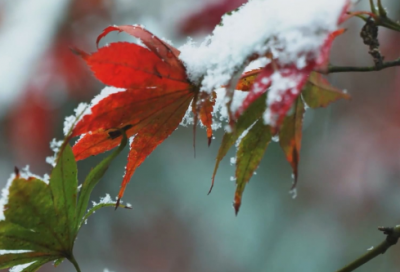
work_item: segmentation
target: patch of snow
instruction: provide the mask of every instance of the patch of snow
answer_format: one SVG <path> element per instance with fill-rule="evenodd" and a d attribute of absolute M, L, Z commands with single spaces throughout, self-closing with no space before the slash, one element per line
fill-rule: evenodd
<path fill-rule="evenodd" d="M 131 146 L 133 142 L 135 137 L 136 137 L 136 134 L 128 139 L 129 141 L 129 146 Z"/>
<path fill-rule="evenodd" d="M 290 0 L 277 1 L 273 0 L 253 0 L 240 7 L 238 11 L 228 16 L 223 16 L 222 25 L 216 27 L 211 36 L 206 37 L 202 44 L 195 44 L 192 39 L 178 49 L 182 52 L 180 58 L 186 66 L 188 75 L 191 81 L 201 86 L 201 90 L 209 92 L 227 84 L 231 78 L 247 64 L 249 58 L 255 54 L 261 57 L 260 63 L 252 63 L 246 70 L 263 67 L 270 61 L 264 57 L 266 53 L 271 53 L 281 66 L 294 65 L 299 69 L 304 68 L 309 61 L 317 60 L 321 47 L 331 32 L 337 30 L 337 23 L 347 0 L 310 0 L 306 1 Z M 277 71 L 271 78 L 272 82 L 271 90 L 268 95 L 268 106 L 274 101 L 279 101 L 285 88 L 290 88 L 294 91 L 298 77 L 284 77 Z M 274 123 L 270 119 L 271 115 L 268 110 L 264 116 L 266 123 Z"/>
<path fill-rule="evenodd" d="M 294 188 L 290 190 L 289 193 L 291 195 L 292 199 L 296 199 L 297 197 L 298 191 L 297 193 L 297 188 Z"/>
<path fill-rule="evenodd" d="M 64 121 L 64 126 L 63 128 L 64 136 L 68 136 L 68 135 L 73 128 L 74 126 L 83 116 L 91 113 L 91 111 L 88 104 L 86 103 L 80 103 L 76 109 L 74 109 L 75 114 L 70 116 L 67 116 Z"/>
<path fill-rule="evenodd" d="M 111 196 L 108 194 L 106 194 L 106 196 L 101 198 L 99 202 L 97 203 L 94 201 L 92 201 L 93 207 L 103 204 L 115 204 L 116 202 L 112 200 Z"/>
<path fill-rule="evenodd" d="M 20 265 L 17 265 L 13 267 L 8 271 L 10 272 L 23 272 L 25 268 L 29 267 L 32 264 L 36 262 L 37 261 L 34 261 L 32 262 Z"/>
<path fill-rule="evenodd" d="M 0 250 L 0 255 L 10 254 L 14 254 L 25 253 L 34 252 L 31 250 Z"/>
<path fill-rule="evenodd" d="M 243 132 L 238 138 L 236 141 L 236 145 L 235 143 L 236 148 L 239 148 L 240 143 L 242 140 L 247 134 L 255 124 L 257 121 L 254 122 L 254 123 L 245 130 Z"/>
<path fill-rule="evenodd" d="M 46 162 L 54 167 L 55 167 L 56 163 L 56 159 L 58 155 L 58 153 L 63 142 L 62 140 L 58 141 L 54 138 L 50 143 L 50 147 L 54 154 L 53 156 L 46 157 Z"/>

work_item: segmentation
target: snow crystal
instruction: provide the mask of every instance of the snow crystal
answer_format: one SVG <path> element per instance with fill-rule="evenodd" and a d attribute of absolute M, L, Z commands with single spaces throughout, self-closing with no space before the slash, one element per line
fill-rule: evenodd
<path fill-rule="evenodd" d="M 238 138 L 236 141 L 236 145 L 235 143 L 236 148 L 239 148 L 239 145 L 242 140 L 247 134 L 250 130 L 255 124 L 257 122 L 255 122 L 245 130 L 243 132 Z"/>
<path fill-rule="evenodd" d="M 62 140 L 58 141 L 55 139 L 53 139 L 50 143 L 50 147 L 54 154 L 53 156 L 46 157 L 46 162 L 54 167 L 55 167 L 56 163 L 56 159 L 58 155 L 58 153 L 63 142 Z"/>
<path fill-rule="evenodd" d="M 20 265 L 17 265 L 13 267 L 8 271 L 10 272 L 20 272 L 24 271 L 24 269 L 28 267 L 32 264 L 36 262 L 37 261 L 34 261 L 32 262 Z"/>
<path fill-rule="evenodd" d="M 272 136 L 271 140 L 272 138 L 272 141 L 277 142 L 279 142 L 279 135 L 278 134 L 273 136 Z"/>
<path fill-rule="evenodd" d="M 212 116 L 213 114 L 213 122 L 212 129 L 215 130 L 222 127 L 222 122 L 227 121 L 229 118 L 227 109 L 226 104 L 227 101 L 225 96 L 226 92 L 225 88 L 219 88 L 215 90 L 215 91 L 217 95 Z M 247 96 L 249 92 L 237 91 L 235 91 L 232 100 L 231 108 L 232 112 L 234 112 L 242 105 L 244 100 Z M 228 132 L 231 132 L 229 126 L 224 129 Z"/>
<path fill-rule="evenodd" d="M 179 48 L 181 52 L 180 58 L 186 66 L 188 75 L 191 81 L 202 86 L 201 90 L 209 92 L 227 84 L 231 78 L 247 64 L 249 57 L 255 54 L 262 56 L 268 52 L 272 53 L 274 59 L 278 59 L 281 65 L 294 64 L 299 69 L 304 68 L 309 60 L 315 60 L 320 52 L 320 48 L 330 33 L 337 29 L 337 22 L 347 0 L 310 0 L 306 1 L 290 0 L 277 1 L 273 0 L 253 0 L 244 5 L 236 12 L 229 16 L 223 16 L 222 24 L 214 29 L 212 36 L 208 36 L 201 44 L 197 45 L 191 40 Z M 279 101 L 284 88 L 291 88 L 295 93 L 296 77 L 284 77 L 277 71 L 271 78 L 273 82 L 268 97 L 268 105 L 273 101 Z M 270 120 L 271 114 L 267 111 L 264 117 L 266 123 L 273 123 L 274 120 Z M 255 63 L 248 70 L 264 66 L 270 61 L 263 57 L 263 65 L 257 67 Z"/>
<path fill-rule="evenodd" d="M 90 108 L 89 108 L 87 103 L 80 103 L 76 109 L 74 109 L 75 114 L 70 116 L 67 116 L 64 121 L 64 126 L 63 131 L 65 136 L 67 136 L 73 128 L 73 127 L 84 115 L 89 114 L 91 113 Z"/>
<path fill-rule="evenodd" d="M 273 53 L 274 57 L 279 59 L 282 64 L 296 63 L 300 69 L 305 66 L 305 57 L 314 57 L 330 31 L 335 30 L 338 18 L 344 6 L 346 0 L 331 1 L 327 0 L 310 0 L 306 1 L 290 0 L 277 1 L 273 0 L 253 0 L 243 6 L 236 12 L 229 16 L 223 16 L 222 25 L 215 28 L 212 36 L 208 36 L 198 47 L 190 40 L 180 48 L 181 53 L 180 57 L 185 64 L 189 75 L 193 82 L 198 82 L 202 79 L 201 83 L 204 90 L 211 90 L 227 83 L 233 74 L 247 61 L 248 57 L 255 53 L 262 55 L 269 51 Z"/>
<path fill-rule="evenodd" d="M 292 199 L 296 199 L 297 197 L 297 188 L 294 188 L 290 190 L 289 193 L 291 195 Z"/>
<path fill-rule="evenodd" d="M 135 137 L 136 137 L 136 133 L 135 135 L 129 138 L 129 145 L 131 146 L 133 142 Z"/>
<path fill-rule="evenodd" d="M 283 76 L 281 71 L 277 71 L 272 74 L 271 79 L 273 83 L 270 88 L 268 93 L 267 100 L 267 105 L 270 105 L 274 103 L 282 101 L 282 96 L 287 90 L 291 90 L 292 94 L 296 94 L 300 91 L 296 87 L 300 79 L 301 75 Z M 268 107 L 263 116 L 265 124 L 275 125 L 276 120 L 272 119 L 271 113 L 271 109 Z"/>
<path fill-rule="evenodd" d="M 41 180 L 47 184 L 49 184 L 50 176 L 48 174 L 44 174 L 44 176 L 42 177 L 34 174 L 30 172 L 30 168 L 29 165 L 27 165 L 19 171 L 19 174 L 20 178 L 25 179 L 33 178 Z"/>
<path fill-rule="evenodd" d="M 31 250 L 0 250 L 0 255 L 9 254 L 14 254 L 25 253 L 34 252 Z"/>
<path fill-rule="evenodd" d="M 235 165 L 236 163 L 236 157 L 231 157 L 230 159 L 230 163 L 231 165 Z"/>
<path fill-rule="evenodd" d="M 9 188 L 10 187 L 12 182 L 16 176 L 15 174 L 12 174 L 8 180 L 5 187 L 3 188 L 1 192 L 0 205 L 0 221 L 1 221 L 5 220 L 4 211 L 5 204 L 6 206 L 8 202 Z"/>
<path fill-rule="evenodd" d="M 236 181 L 236 177 L 232 176 L 230 177 L 230 181 Z"/>
<path fill-rule="evenodd" d="M 97 203 L 94 201 L 92 201 L 92 203 L 94 207 L 102 204 L 115 204 L 116 202 L 112 200 L 111 196 L 108 194 L 106 194 L 106 196 L 101 198 L 99 202 Z"/>
<path fill-rule="evenodd" d="M 74 109 L 75 114 L 70 116 L 66 117 L 64 123 L 64 134 L 66 137 L 75 124 L 85 116 L 91 114 L 91 108 L 92 108 L 96 105 L 102 100 L 112 94 L 117 93 L 123 91 L 125 91 L 125 89 L 117 88 L 108 86 L 104 88 L 103 89 L 100 94 L 99 94 L 93 98 L 89 105 L 86 103 L 80 103 L 76 109 Z"/>

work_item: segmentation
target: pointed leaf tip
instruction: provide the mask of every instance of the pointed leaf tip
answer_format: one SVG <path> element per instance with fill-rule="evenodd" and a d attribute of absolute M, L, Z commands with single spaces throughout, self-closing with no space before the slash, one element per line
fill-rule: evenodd
<path fill-rule="evenodd" d="M 271 130 L 270 126 L 264 124 L 263 120 L 259 119 L 251 128 L 247 133 L 242 139 L 238 147 L 236 158 L 236 170 L 235 174 L 236 182 L 236 188 L 234 200 L 235 206 L 238 212 L 241 203 L 242 195 L 245 189 L 245 187 L 253 175 L 255 171 L 259 165 L 268 145 L 271 140 Z"/>
<path fill-rule="evenodd" d="M 296 187 L 298 179 L 298 166 L 300 159 L 300 154 L 302 135 L 303 116 L 305 111 L 303 100 L 299 96 L 294 104 L 294 113 L 284 119 L 281 129 L 279 132 L 279 142 L 282 149 L 283 150 L 287 160 L 290 164 L 293 170 L 294 180 L 292 187 L 293 190 Z"/>

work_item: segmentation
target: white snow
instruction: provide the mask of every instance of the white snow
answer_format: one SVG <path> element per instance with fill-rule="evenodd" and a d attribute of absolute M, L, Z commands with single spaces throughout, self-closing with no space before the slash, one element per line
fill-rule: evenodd
<path fill-rule="evenodd" d="M 294 188 L 290 190 L 289 193 L 291 195 L 292 199 L 296 199 L 298 194 L 297 189 L 298 188 Z"/>
<path fill-rule="evenodd" d="M 0 255 L 10 254 L 14 254 L 25 253 L 34 252 L 31 250 L 0 250 Z"/>
<path fill-rule="evenodd" d="M 58 141 L 57 141 L 54 137 L 50 143 L 50 147 L 54 154 L 53 156 L 46 157 L 46 162 L 54 167 L 55 167 L 56 163 L 56 159 L 58 155 L 58 153 L 63 142 L 62 140 Z"/>
<path fill-rule="evenodd" d="M 0 221 L 1 221 L 5 220 L 4 211 L 4 206 L 7 205 L 8 201 L 9 191 L 9 187 L 10 187 L 13 180 L 14 180 L 16 176 L 13 172 L 8 180 L 5 187 L 3 188 L 1 192 L 0 205 Z"/>
<path fill-rule="evenodd" d="M 212 129 L 215 130 L 222 127 L 223 122 L 228 120 L 228 113 L 226 105 L 227 99 L 226 101 L 225 93 L 226 93 L 224 88 L 219 88 L 215 90 L 215 91 L 217 95 L 212 116 L 213 114 L 213 120 Z M 239 91 L 235 91 L 232 99 L 232 103 L 231 106 L 232 112 L 235 112 L 242 104 L 244 100 L 250 92 Z M 225 126 L 225 130 L 229 130 L 229 126 Z"/>
<path fill-rule="evenodd" d="M 337 29 L 337 22 L 347 0 L 309 0 L 305 1 L 293 0 L 253 0 L 244 5 L 236 12 L 229 16 L 223 16 L 222 26 L 217 26 L 213 31 L 212 36 L 208 36 L 201 44 L 197 45 L 191 40 L 179 48 L 181 52 L 180 58 L 184 63 L 191 81 L 201 85 L 201 90 L 209 92 L 227 84 L 234 74 L 247 64 L 249 57 L 255 54 L 263 56 L 267 53 L 272 53 L 273 57 L 282 65 L 295 64 L 299 69 L 304 68 L 308 61 L 317 59 L 321 46 L 331 32 Z M 280 99 L 284 87 L 294 88 L 297 78 L 291 77 L 282 77 L 277 71 L 272 77 L 273 84 L 268 98 L 269 104 Z M 269 124 L 269 113 L 264 117 Z"/>
<path fill-rule="evenodd" d="M 115 200 L 114 202 L 109 194 L 106 194 L 106 196 L 101 198 L 99 202 L 97 203 L 94 201 L 92 201 L 93 207 L 95 207 L 102 204 L 115 204 L 116 202 Z"/>
<path fill-rule="evenodd" d="M 64 136 L 68 136 L 74 126 L 84 115 L 92 113 L 91 112 L 91 111 L 88 104 L 86 103 L 80 103 L 77 108 L 74 109 L 75 114 L 70 116 L 67 116 L 64 121 L 64 126 L 63 128 Z M 95 96 L 94 100 L 96 98 Z"/>
<path fill-rule="evenodd" d="M 17 265 L 13 267 L 8 271 L 10 272 L 20 272 L 24 271 L 24 269 L 28 267 L 32 264 L 36 262 L 37 261 L 34 261 L 32 262 L 20 265 Z"/>

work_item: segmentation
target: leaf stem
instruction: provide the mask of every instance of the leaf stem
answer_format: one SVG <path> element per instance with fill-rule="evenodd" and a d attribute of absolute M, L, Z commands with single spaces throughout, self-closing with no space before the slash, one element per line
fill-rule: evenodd
<path fill-rule="evenodd" d="M 382 231 L 387 235 L 385 240 L 377 246 L 373 248 L 349 264 L 342 268 L 336 271 L 337 272 L 350 272 L 361 266 L 379 255 L 385 253 L 387 249 L 396 244 L 398 240 L 400 237 L 400 225 L 399 225 L 394 228 L 377 228 Z"/>
<path fill-rule="evenodd" d="M 81 272 L 80 268 L 77 262 L 72 254 L 70 255 L 72 256 L 68 257 L 68 259 L 74 266 L 77 272 Z"/>
<path fill-rule="evenodd" d="M 400 66 L 400 58 L 399 58 L 395 60 L 382 63 L 382 65 L 378 66 L 339 66 L 329 65 L 327 69 L 324 71 L 322 70 L 317 72 L 321 72 L 327 74 L 333 73 L 348 72 L 367 72 L 378 71 L 391 67 Z"/>

